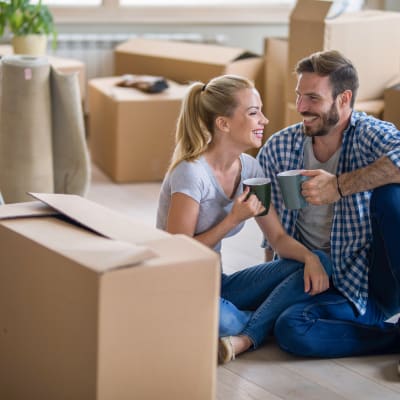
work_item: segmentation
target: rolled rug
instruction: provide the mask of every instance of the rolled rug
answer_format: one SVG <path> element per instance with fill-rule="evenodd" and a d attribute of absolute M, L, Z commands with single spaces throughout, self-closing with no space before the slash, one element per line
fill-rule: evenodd
<path fill-rule="evenodd" d="M 55 193 L 76 194 L 83 196 L 87 193 L 89 187 L 90 177 L 90 159 L 85 136 L 84 121 L 78 77 L 77 73 L 65 74 L 59 72 L 51 67 L 51 87 L 52 119 L 53 123 L 52 130 L 53 156 L 54 186 Z"/>
<path fill-rule="evenodd" d="M 11 55 L 1 58 L 0 107 L 0 190 L 6 203 L 30 201 L 31 197 L 25 193 L 29 191 L 50 193 L 54 191 L 52 137 L 52 127 L 50 85 L 50 66 L 46 57 L 40 57 Z"/>

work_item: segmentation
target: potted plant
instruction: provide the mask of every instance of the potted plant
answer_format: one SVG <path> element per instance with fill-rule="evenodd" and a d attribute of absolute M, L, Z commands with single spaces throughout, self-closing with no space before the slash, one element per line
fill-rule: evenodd
<path fill-rule="evenodd" d="M 55 29 L 52 15 L 47 6 L 42 4 L 42 0 L 35 4 L 31 4 L 29 0 L 10 0 L 8 1 L 0 0 L 0 36 L 2 36 L 7 29 L 12 35 L 12 44 L 14 49 L 14 53 L 19 54 L 30 54 L 34 55 L 45 54 L 47 46 L 47 39 L 49 35 L 52 36 L 52 45 L 53 49 L 56 47 L 57 33 Z"/>

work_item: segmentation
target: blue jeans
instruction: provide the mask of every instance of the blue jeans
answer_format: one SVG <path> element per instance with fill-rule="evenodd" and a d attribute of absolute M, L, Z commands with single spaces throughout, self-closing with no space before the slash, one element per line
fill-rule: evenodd
<path fill-rule="evenodd" d="M 338 290 L 332 289 L 300 304 L 293 305 L 283 312 L 276 322 L 274 332 L 279 345 L 283 349 L 296 355 L 318 357 L 337 357 L 384 353 L 395 353 L 400 352 L 400 328 L 398 324 L 391 324 L 383 322 L 389 317 L 400 312 L 400 243 L 398 239 L 400 222 L 400 184 L 391 184 L 375 189 L 371 198 L 370 209 L 373 238 L 369 269 L 369 295 L 366 314 L 360 316 L 353 306 Z"/>
<path fill-rule="evenodd" d="M 254 348 L 258 347 L 272 331 L 277 317 L 288 307 L 293 304 L 311 297 L 308 293 L 304 293 L 304 264 L 292 260 L 282 259 L 268 263 L 265 263 L 239 271 L 230 275 L 222 274 L 221 288 L 219 336 L 239 335 L 247 335 L 252 341 Z M 331 275 L 332 269 L 329 257 L 325 253 L 317 251 L 317 253 L 327 273 Z"/>

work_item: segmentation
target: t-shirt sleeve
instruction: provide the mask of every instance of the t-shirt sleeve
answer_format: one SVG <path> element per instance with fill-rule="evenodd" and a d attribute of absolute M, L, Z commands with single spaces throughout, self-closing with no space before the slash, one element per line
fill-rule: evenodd
<path fill-rule="evenodd" d="M 173 171 L 172 171 L 170 179 L 171 195 L 175 193 L 182 193 L 192 198 L 199 203 L 200 203 L 202 196 L 203 191 L 204 181 L 203 177 L 201 173 L 201 166 L 196 162 L 188 162 L 184 161 L 177 165 Z"/>

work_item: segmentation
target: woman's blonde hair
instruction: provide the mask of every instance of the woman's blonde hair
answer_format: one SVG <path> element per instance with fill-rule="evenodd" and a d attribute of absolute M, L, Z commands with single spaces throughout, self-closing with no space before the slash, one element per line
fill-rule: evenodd
<path fill-rule="evenodd" d="M 209 83 L 205 85 L 201 82 L 196 82 L 192 84 L 187 94 L 183 100 L 177 123 L 175 138 L 176 146 L 172 158 L 169 170 L 171 170 L 182 161 L 192 161 L 196 159 L 205 152 L 213 137 L 215 121 L 218 116 L 231 116 L 238 105 L 237 97 L 235 96 L 238 91 L 243 89 L 254 88 L 253 83 L 246 78 L 234 75 L 224 75 L 212 79 Z"/>

